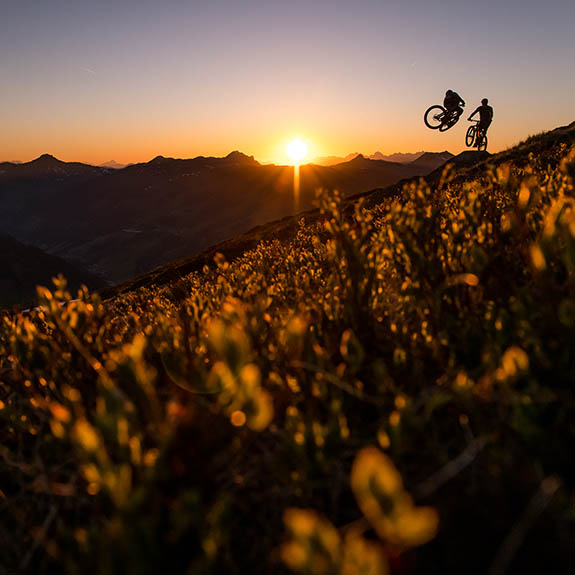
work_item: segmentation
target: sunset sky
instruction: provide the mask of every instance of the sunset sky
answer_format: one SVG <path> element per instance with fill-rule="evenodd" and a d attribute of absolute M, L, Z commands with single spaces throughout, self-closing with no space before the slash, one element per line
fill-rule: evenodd
<path fill-rule="evenodd" d="M 519 0 L 355 0 L 240 0 L 98 0 L 0 0 L 0 161 L 28 161 L 46 152 L 65 160 L 98 164 L 112 159 L 122 163 L 147 161 L 159 154 L 172 157 L 221 156 L 238 149 L 263 161 L 286 162 L 285 144 L 297 135 L 309 144 L 309 156 L 361 152 L 463 151 L 467 117 L 486 96 L 496 111 L 489 135 L 491 152 L 499 151 L 530 135 L 575 121 L 575 77 L 573 73 L 575 2 Z M 468 104 L 461 122 L 443 135 L 423 126 L 423 113 L 430 104 L 440 103 L 447 88 L 458 91 Z"/>

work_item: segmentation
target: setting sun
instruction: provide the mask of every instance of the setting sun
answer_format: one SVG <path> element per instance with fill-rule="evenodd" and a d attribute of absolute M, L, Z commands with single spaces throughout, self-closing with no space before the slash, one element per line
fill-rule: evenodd
<path fill-rule="evenodd" d="M 308 151 L 308 147 L 306 143 L 300 139 L 295 139 L 288 144 L 285 151 L 294 164 L 300 164 L 303 159 L 307 156 Z"/>

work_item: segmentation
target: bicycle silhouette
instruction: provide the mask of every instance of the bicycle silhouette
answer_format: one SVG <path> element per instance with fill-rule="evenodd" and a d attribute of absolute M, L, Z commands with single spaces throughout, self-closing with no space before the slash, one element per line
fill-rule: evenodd
<path fill-rule="evenodd" d="M 487 137 L 484 130 L 479 128 L 479 120 L 468 120 L 473 123 L 467 130 L 465 142 L 468 147 L 477 147 L 477 151 L 485 151 L 487 146 Z"/>
<path fill-rule="evenodd" d="M 424 115 L 424 121 L 427 127 L 431 129 L 437 129 L 441 132 L 448 130 L 458 122 L 461 114 L 456 110 L 449 111 L 441 105 L 434 105 L 427 109 Z"/>

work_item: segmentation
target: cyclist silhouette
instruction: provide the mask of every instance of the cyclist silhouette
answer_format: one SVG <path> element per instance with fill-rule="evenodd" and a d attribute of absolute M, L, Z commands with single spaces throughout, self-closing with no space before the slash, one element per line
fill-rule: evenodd
<path fill-rule="evenodd" d="M 444 99 L 443 104 L 447 111 L 451 114 L 456 114 L 456 120 L 460 117 L 463 112 L 463 106 L 465 106 L 465 102 L 459 95 L 459 94 L 451 90 L 447 90 Z"/>
<path fill-rule="evenodd" d="M 487 104 L 489 99 L 485 98 L 481 100 L 481 106 L 477 107 L 475 111 L 469 116 L 468 120 L 471 121 L 473 116 L 478 113 L 480 118 L 479 122 L 477 127 L 480 132 L 481 137 L 487 136 L 486 135 L 489 127 L 492 121 L 493 117 L 493 108 Z"/>

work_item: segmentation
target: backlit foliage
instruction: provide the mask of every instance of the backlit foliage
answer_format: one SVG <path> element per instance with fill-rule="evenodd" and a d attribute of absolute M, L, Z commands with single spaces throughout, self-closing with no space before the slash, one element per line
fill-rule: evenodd
<path fill-rule="evenodd" d="M 388 564 L 382 548 L 378 545 L 367 541 L 358 533 L 352 530 L 343 538 L 329 521 L 318 516 L 314 511 L 302 509 L 288 509 L 285 514 L 284 520 L 291 539 L 282 546 L 282 557 L 285 563 L 295 572 L 317 575 L 329 575 L 333 574 L 352 575 L 387 575 L 389 571 Z"/>
<path fill-rule="evenodd" d="M 344 203 L 336 193 L 322 194 L 322 218 L 310 225 L 303 220 L 293 240 L 265 242 L 231 263 L 219 255 L 212 266 L 164 287 L 140 289 L 105 302 L 85 291 L 70 295 L 61 277 L 53 289 L 39 288 L 39 308 L 23 314 L 5 313 L 0 319 L 0 486 L 2 562 L 12 572 L 143 573 L 274 573 L 345 574 L 428 573 L 430 561 L 440 573 L 483 573 L 544 478 L 555 474 L 564 484 L 557 503 L 546 509 L 541 528 L 531 526 L 537 545 L 524 547 L 515 564 L 537 570 L 533 557 L 546 557 L 549 572 L 574 549 L 572 449 L 574 439 L 575 239 L 574 152 L 553 149 L 548 168 L 541 158 L 484 168 L 463 181 L 447 171 L 439 187 L 412 184 L 369 210 L 363 202 Z"/>
<path fill-rule="evenodd" d="M 434 537 L 437 530 L 438 519 L 436 511 L 427 507 L 415 507 L 411 497 L 404 489 L 401 476 L 388 457 L 374 447 L 366 447 L 358 455 L 352 468 L 351 485 L 359 506 L 376 531 L 383 539 L 400 546 L 409 547 L 423 544 Z"/>

